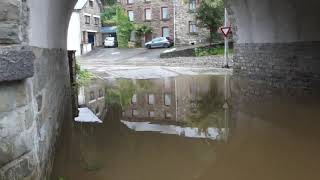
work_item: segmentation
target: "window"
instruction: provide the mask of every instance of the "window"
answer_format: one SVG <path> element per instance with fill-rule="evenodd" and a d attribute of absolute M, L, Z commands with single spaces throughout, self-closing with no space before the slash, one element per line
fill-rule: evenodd
<path fill-rule="evenodd" d="M 89 15 L 85 15 L 85 22 L 86 24 L 90 24 L 90 16 Z"/>
<path fill-rule="evenodd" d="M 162 37 L 169 37 L 170 35 L 170 31 L 168 27 L 163 27 L 162 30 Z"/>
<path fill-rule="evenodd" d="M 134 21 L 134 14 L 132 10 L 129 10 L 128 13 L 129 21 Z"/>
<path fill-rule="evenodd" d="M 93 7 L 93 0 L 89 0 L 89 6 L 92 7 Z"/>
<path fill-rule="evenodd" d="M 151 9 L 147 8 L 149 9 L 145 9 L 145 19 L 146 21 L 151 20 Z"/>
<path fill-rule="evenodd" d="M 149 94 L 148 97 L 148 104 L 150 105 L 154 105 L 155 103 L 155 95 L 153 94 Z"/>
<path fill-rule="evenodd" d="M 165 78 L 164 81 L 164 86 L 165 90 L 168 90 L 166 91 L 171 90 L 171 79 L 169 78 Z"/>
<path fill-rule="evenodd" d="M 161 10 L 162 19 L 165 20 L 169 19 L 169 12 L 168 7 L 162 7 Z"/>
<path fill-rule="evenodd" d="M 94 17 L 95 23 L 95 25 L 99 25 L 99 20 L 101 20 L 97 17 Z"/>
<path fill-rule="evenodd" d="M 155 112 L 153 111 L 149 111 L 149 116 L 150 118 L 154 118 L 155 116 Z"/>
<path fill-rule="evenodd" d="M 103 91 L 101 88 L 99 91 L 99 97 L 103 97 L 104 96 Z"/>
<path fill-rule="evenodd" d="M 137 102 L 137 94 L 134 94 L 131 101 L 133 103 L 131 104 L 136 104 Z"/>
<path fill-rule="evenodd" d="M 134 2 L 134 0 L 127 0 L 127 4 L 133 4 Z"/>
<path fill-rule="evenodd" d="M 90 94 L 90 101 L 95 99 L 95 96 L 93 91 L 91 91 Z"/>
<path fill-rule="evenodd" d="M 165 98 L 164 101 L 165 99 L 165 104 L 166 106 L 170 106 L 171 104 L 171 95 L 169 94 L 165 94 Z"/>
<path fill-rule="evenodd" d="M 189 24 L 189 33 L 196 33 L 197 31 L 196 23 L 192 21 L 190 21 Z"/>
<path fill-rule="evenodd" d="M 196 9 L 196 0 L 190 0 L 189 3 L 189 10 L 191 11 L 195 11 Z"/>
<path fill-rule="evenodd" d="M 139 113 L 138 112 L 135 108 L 133 111 L 132 109 L 132 115 L 133 117 L 138 116 Z"/>

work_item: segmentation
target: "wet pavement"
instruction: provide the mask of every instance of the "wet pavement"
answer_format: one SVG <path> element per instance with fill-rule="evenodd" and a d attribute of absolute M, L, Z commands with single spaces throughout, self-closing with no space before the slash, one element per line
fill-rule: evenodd
<path fill-rule="evenodd" d="M 85 89 L 104 87 L 102 95 L 100 89 L 85 91 L 84 95 L 91 100 L 87 102 L 88 107 L 102 119 L 104 123 L 69 122 L 65 124 L 57 150 L 51 179 L 78 180 L 183 180 L 210 180 L 214 179 L 233 180 L 285 180 L 320 179 L 320 121 L 319 102 L 313 98 L 309 99 L 275 97 L 263 101 L 255 100 L 254 96 L 249 104 L 242 101 L 242 96 L 228 71 L 209 69 L 166 69 L 168 75 L 155 76 L 130 74 L 129 70 L 124 67 L 124 71 L 116 69 L 107 77 L 93 83 L 103 83 L 99 86 L 89 84 Z M 105 109 L 99 111 L 94 104 L 97 99 L 105 101 Z M 93 93 L 99 91 L 99 95 Z"/>

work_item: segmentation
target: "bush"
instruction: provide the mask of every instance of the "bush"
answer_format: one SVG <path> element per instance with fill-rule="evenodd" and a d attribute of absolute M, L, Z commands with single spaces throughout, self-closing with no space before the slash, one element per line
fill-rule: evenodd
<path fill-rule="evenodd" d="M 223 55 L 224 53 L 224 47 L 222 46 L 218 46 L 214 47 L 204 47 L 196 48 L 195 51 L 195 55 L 198 57 L 206 56 L 217 55 Z M 232 53 L 233 51 L 233 49 L 229 49 L 229 53 Z"/>

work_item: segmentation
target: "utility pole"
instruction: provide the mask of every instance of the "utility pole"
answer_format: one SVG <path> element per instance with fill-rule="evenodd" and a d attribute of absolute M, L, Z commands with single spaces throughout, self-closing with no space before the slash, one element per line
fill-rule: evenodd
<path fill-rule="evenodd" d="M 225 41 L 225 51 L 224 53 L 225 63 L 224 67 L 227 68 L 229 68 L 228 59 L 228 48 L 229 50 L 228 45 L 228 38 L 226 35 L 224 39 Z M 228 25 L 228 17 L 227 8 L 225 8 L 225 12 L 224 19 L 225 17 L 224 27 L 227 27 Z"/>

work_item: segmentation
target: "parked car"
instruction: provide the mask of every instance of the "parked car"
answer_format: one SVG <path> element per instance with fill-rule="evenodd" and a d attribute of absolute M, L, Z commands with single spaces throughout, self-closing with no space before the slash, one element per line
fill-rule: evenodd
<path fill-rule="evenodd" d="M 104 41 L 104 47 L 117 47 L 118 45 L 117 39 L 114 37 L 106 37 L 106 39 Z"/>
<path fill-rule="evenodd" d="M 173 40 L 169 37 L 157 37 L 159 38 L 155 38 L 150 41 L 146 43 L 145 42 L 145 47 L 149 49 L 154 48 L 160 48 L 158 47 L 168 48 L 174 45 Z"/>

